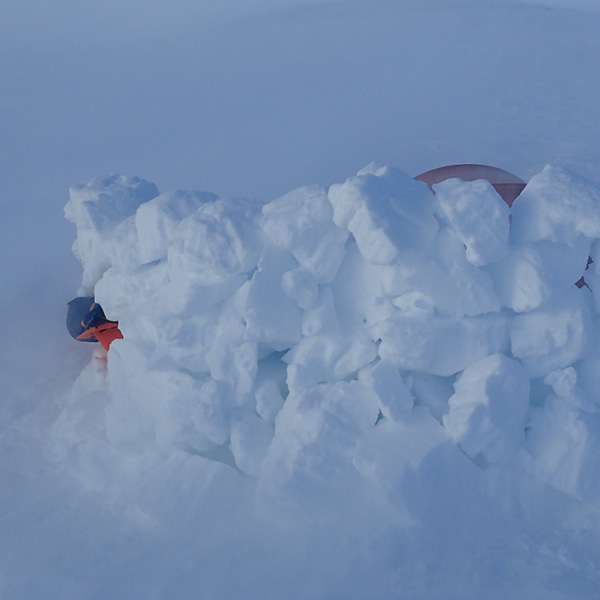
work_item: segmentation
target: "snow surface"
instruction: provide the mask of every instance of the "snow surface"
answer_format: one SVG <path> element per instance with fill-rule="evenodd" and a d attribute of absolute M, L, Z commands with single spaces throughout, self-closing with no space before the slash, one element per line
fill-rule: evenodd
<path fill-rule="evenodd" d="M 0 195 L 2 264 L 0 381 L 0 598 L 407 598 L 596 598 L 600 581 L 599 530 L 600 353 L 598 349 L 600 201 L 597 104 L 600 17 L 595 2 L 547 0 L 500 2 L 289 1 L 175 3 L 167 9 L 136 0 L 89 6 L 71 0 L 55 5 L 7 0 L 0 8 L 0 45 L 3 51 Z M 100 352 L 71 340 L 64 329 L 65 304 L 77 291 L 96 294 L 110 316 L 119 319 L 125 338 L 112 344 L 107 365 Z M 482 162 L 508 169 L 530 182 L 510 213 L 486 182 L 444 181 L 433 195 L 411 176 L 451 162 Z M 141 175 L 95 177 L 111 171 Z M 584 273 L 588 288 L 573 285 Z"/>

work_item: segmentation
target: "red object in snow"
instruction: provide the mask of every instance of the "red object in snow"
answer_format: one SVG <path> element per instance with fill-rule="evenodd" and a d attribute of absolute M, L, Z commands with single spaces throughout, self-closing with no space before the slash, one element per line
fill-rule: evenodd
<path fill-rule="evenodd" d="M 457 164 L 437 168 L 418 175 L 413 179 L 425 182 L 434 194 L 433 185 L 451 178 L 458 178 L 464 181 L 473 181 L 481 179 L 488 180 L 510 208 L 515 200 L 526 186 L 526 182 L 507 171 L 494 167 L 476 164 Z M 587 285 L 583 276 L 575 284 L 579 289 Z M 589 256 L 586 271 L 593 260 Z"/>
<path fill-rule="evenodd" d="M 437 168 L 418 175 L 414 179 L 425 182 L 433 192 L 433 185 L 451 178 L 457 178 L 467 181 L 473 181 L 481 179 L 485 179 L 493 186 L 510 208 L 515 200 L 525 187 L 526 183 L 518 177 L 504 170 L 494 167 L 476 164 L 458 164 Z"/>
<path fill-rule="evenodd" d="M 107 352 L 111 343 L 116 339 L 123 339 L 123 335 L 118 327 L 118 322 L 109 321 L 98 326 L 89 328 L 76 338 L 79 340 L 86 340 L 94 337 L 103 347 Z"/>

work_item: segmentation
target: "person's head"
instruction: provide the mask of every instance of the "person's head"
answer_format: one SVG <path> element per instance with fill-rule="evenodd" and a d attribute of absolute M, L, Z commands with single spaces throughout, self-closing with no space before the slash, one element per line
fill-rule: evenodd
<path fill-rule="evenodd" d="M 90 320 L 89 316 L 94 307 L 95 302 L 93 297 L 77 297 L 67 303 L 68 308 L 66 322 L 67 328 L 71 336 L 76 339 L 90 327 Z M 85 341 L 97 341 L 93 337 Z"/>

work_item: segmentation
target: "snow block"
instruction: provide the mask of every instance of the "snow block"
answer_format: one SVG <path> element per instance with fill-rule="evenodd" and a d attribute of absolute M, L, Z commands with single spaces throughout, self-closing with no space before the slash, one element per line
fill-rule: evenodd
<path fill-rule="evenodd" d="M 173 241 L 177 227 L 182 220 L 194 212 L 204 204 L 217 201 L 218 197 L 214 194 L 205 192 L 183 191 L 176 191 L 162 194 L 139 207 L 135 215 L 135 224 L 138 234 L 140 249 L 140 260 L 145 263 L 166 258 L 168 245 Z"/>
<path fill-rule="evenodd" d="M 545 482 L 568 496 L 576 499 L 596 509 L 600 508 L 600 465 L 598 458 L 600 451 L 600 415 L 582 412 L 555 396 L 549 396 L 543 409 L 536 410 L 529 421 L 531 429 L 528 435 L 528 448 L 532 458 L 532 469 L 535 475 Z"/>
<path fill-rule="evenodd" d="M 438 230 L 438 224 L 433 214 L 431 194 L 426 185 L 415 180 L 398 169 L 374 166 L 361 171 L 356 177 L 350 178 L 344 183 L 331 186 L 329 190 L 329 199 L 334 209 L 333 221 L 341 228 L 348 230 L 354 237 L 362 255 L 369 262 L 382 265 L 392 265 L 408 250 L 425 250 Z"/>
<path fill-rule="evenodd" d="M 459 319 L 437 316 L 426 318 L 405 317 L 401 313 L 372 326 L 372 334 L 375 339 L 380 339 L 379 356 L 402 369 L 418 371 L 435 375 L 448 376 L 463 370 L 470 364 L 488 355 L 504 351 L 508 344 L 507 319 L 501 315 L 485 315 Z"/>
<path fill-rule="evenodd" d="M 255 269 L 262 250 L 262 234 L 258 222 L 262 203 L 248 200 L 218 200 L 214 202 L 204 203 L 197 211 L 182 220 L 175 231 L 173 243 L 168 246 L 167 258 L 171 280 L 187 276 L 192 273 L 207 284 L 219 283 L 225 279 Z"/>
<path fill-rule="evenodd" d="M 104 178 L 95 178 L 83 184 L 72 187 L 69 191 L 69 199 L 64 209 L 65 217 L 77 225 L 77 238 L 73 245 L 73 252 L 83 265 L 83 280 L 79 295 L 93 295 L 93 288 L 102 275 L 111 265 L 115 257 L 110 257 L 108 248 L 117 227 L 129 217 L 133 215 L 139 206 L 157 196 L 158 190 L 154 184 L 135 177 L 114 175 Z M 127 248 L 127 243 L 121 245 Z"/>
<path fill-rule="evenodd" d="M 526 372 L 518 361 L 512 360 L 500 354 L 495 354 L 469 365 L 460 376 L 455 384 L 455 393 L 449 400 L 449 413 L 443 417 L 443 423 L 455 442 L 472 458 L 482 455 L 491 465 L 508 461 L 524 439 L 524 431 L 529 400 L 530 385 Z"/>
<path fill-rule="evenodd" d="M 493 278 L 496 291 L 503 305 L 517 312 L 528 312 L 540 307 L 551 295 L 558 295 L 568 289 L 584 275 L 587 264 L 590 246 L 590 241 L 582 237 L 571 246 L 564 244 L 544 241 L 511 247 L 507 256 L 496 262 L 488 264 L 486 269 Z"/>
<path fill-rule="evenodd" d="M 291 299 L 284 293 L 281 283 L 284 274 L 296 267 L 297 263 L 289 253 L 270 245 L 265 248 L 257 269 L 249 284 L 245 310 L 246 330 L 246 338 L 277 350 L 287 350 L 302 338 L 302 328 L 301 324 L 302 312 L 295 301 Z"/>
<path fill-rule="evenodd" d="M 359 381 L 374 391 L 377 396 L 380 410 L 384 417 L 392 421 L 397 421 L 405 417 L 409 414 L 414 404 L 413 397 L 401 377 L 398 369 L 393 365 L 385 361 L 379 361 L 373 365 L 366 367 L 359 372 Z"/>
<path fill-rule="evenodd" d="M 404 272 L 404 281 L 415 291 L 419 291 L 427 295 L 432 301 L 438 313 L 454 317 L 471 316 L 500 311 L 500 302 L 494 290 L 493 282 L 488 273 L 476 267 L 467 260 L 464 244 L 457 235 L 447 227 L 438 232 L 431 245 L 429 257 L 411 261 L 403 261 L 398 269 Z"/>
<path fill-rule="evenodd" d="M 339 381 L 355 373 L 361 368 L 374 360 L 377 354 L 377 349 L 375 343 L 367 337 L 347 338 L 323 334 L 304 337 L 284 356 L 284 361 L 289 364 L 287 384 L 291 391 L 301 391 L 318 383 Z"/>
<path fill-rule="evenodd" d="M 289 251 L 303 268 L 311 274 L 318 283 L 328 283 L 333 280 L 345 255 L 344 247 L 348 234 L 333 223 L 333 209 L 327 197 L 327 190 L 318 186 L 307 186 L 293 191 L 278 199 L 267 204 L 262 208 L 265 219 L 263 227 L 271 242 L 281 249 Z"/>
<path fill-rule="evenodd" d="M 436 213 L 442 222 L 448 225 L 459 237 L 466 248 L 466 258 L 474 265 L 479 267 L 499 258 L 505 253 L 509 238 L 509 209 L 507 205 L 488 181 L 482 180 L 467 182 L 457 179 L 450 179 L 434 186 Z"/>
<path fill-rule="evenodd" d="M 512 208 L 512 218 L 511 239 L 513 243 L 524 243 L 544 240 L 572 245 L 576 242 L 578 237 L 600 238 L 600 187 L 592 182 L 553 166 L 547 166 L 543 171 L 533 177 L 515 201 Z"/>
<path fill-rule="evenodd" d="M 255 475 L 259 474 L 273 436 L 273 426 L 252 413 L 246 412 L 234 419 L 231 425 L 230 447 L 237 465 L 240 470 L 249 475 Z"/>
<path fill-rule="evenodd" d="M 517 315 L 512 321 L 510 328 L 511 349 L 514 356 L 520 359 L 531 377 L 543 377 L 555 369 L 567 367 L 576 361 L 583 359 L 592 350 L 597 331 L 591 317 L 590 310 L 583 296 L 585 291 L 572 286 L 561 295 L 548 300 L 542 307 L 534 311 Z"/>
<path fill-rule="evenodd" d="M 255 392 L 256 406 L 256 410 L 259 416 L 265 421 L 270 423 L 274 423 L 276 417 L 284 404 L 284 400 L 281 394 L 279 387 L 274 379 L 265 379 L 257 388 Z"/>

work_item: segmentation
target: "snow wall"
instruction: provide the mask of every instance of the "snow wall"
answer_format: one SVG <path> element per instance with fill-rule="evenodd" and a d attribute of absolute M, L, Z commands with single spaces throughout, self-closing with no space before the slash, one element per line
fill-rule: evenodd
<path fill-rule="evenodd" d="M 98 352 L 79 378 L 54 427 L 53 453 L 91 490 L 112 490 L 112 502 L 128 502 L 139 524 L 161 523 L 161 511 L 184 505 L 185 485 L 199 503 L 212 487 L 244 482 L 250 512 L 287 523 L 301 515 L 338 535 L 347 521 L 364 526 L 370 545 L 351 556 L 378 572 L 381 597 L 404 589 L 418 597 L 416 579 L 431 582 L 431 569 L 457 568 L 462 557 L 480 552 L 471 567 L 488 586 L 493 559 L 514 555 L 514 573 L 529 559 L 528 572 L 538 563 L 513 540 L 545 517 L 563 529 L 571 506 L 600 510 L 600 356 L 598 326 L 600 303 L 600 188 L 553 166 L 533 177 L 510 211 L 488 182 L 449 180 L 435 186 L 436 195 L 397 168 L 370 165 L 343 183 L 299 188 L 271 202 L 221 198 L 206 192 L 177 191 L 160 194 L 151 182 L 117 175 L 72 188 L 65 215 L 78 226 L 74 251 L 84 267 L 80 294 L 95 295 L 110 319 L 118 320 L 125 339 L 113 342 L 106 363 Z M 157 470 L 169 481 L 144 496 Z M 401 569 L 411 556 L 410 574 Z M 586 286 L 573 285 L 584 275 Z"/>

